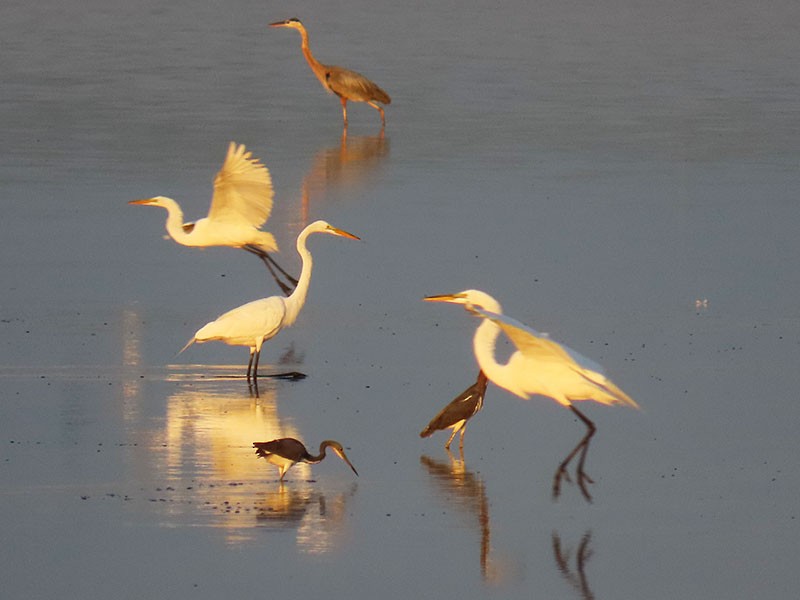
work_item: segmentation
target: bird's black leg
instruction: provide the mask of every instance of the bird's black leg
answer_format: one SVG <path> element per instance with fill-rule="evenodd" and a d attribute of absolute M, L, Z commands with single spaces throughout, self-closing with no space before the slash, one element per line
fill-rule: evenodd
<path fill-rule="evenodd" d="M 259 248 L 249 245 L 241 247 L 245 250 L 255 255 L 262 260 L 274 280 L 285 295 L 289 296 L 297 284 L 297 280 L 286 272 L 270 255 Z M 276 270 L 280 272 L 289 282 L 291 285 L 284 283 L 277 274 Z"/>
<path fill-rule="evenodd" d="M 250 382 L 251 378 L 251 371 L 254 359 L 254 351 L 251 351 L 250 354 L 247 369 L 247 373 L 246 377 L 248 382 Z"/>
<path fill-rule="evenodd" d="M 560 464 L 554 476 L 553 485 L 553 495 L 554 499 L 559 498 L 562 478 L 570 481 L 567 470 L 567 466 L 580 451 L 580 456 L 576 473 L 577 482 L 582 494 L 587 501 L 592 502 L 591 494 L 588 492 L 587 483 L 593 483 L 593 480 L 585 473 L 583 469 L 590 441 L 596 431 L 594 423 L 579 411 L 573 404 L 568 407 L 580 418 L 587 428 L 587 432 L 580 441 Z"/>
<path fill-rule="evenodd" d="M 253 375 L 252 374 L 253 380 L 257 382 L 258 374 L 258 367 L 260 356 L 260 349 L 257 349 L 254 356 Z"/>

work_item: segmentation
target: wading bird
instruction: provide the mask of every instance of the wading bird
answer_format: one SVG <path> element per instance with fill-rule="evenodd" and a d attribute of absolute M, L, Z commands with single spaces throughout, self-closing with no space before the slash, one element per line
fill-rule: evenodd
<path fill-rule="evenodd" d="M 229 345 L 246 346 L 251 350 L 247 370 L 247 380 L 257 381 L 259 360 L 262 344 L 276 335 L 284 328 L 293 325 L 305 302 L 310 283 L 313 266 L 312 256 L 306 245 L 308 237 L 314 233 L 324 233 L 356 240 L 360 238 L 320 220 L 310 224 L 302 230 L 297 239 L 296 248 L 302 259 L 301 275 L 293 292 L 287 297 L 273 296 L 253 301 L 228 311 L 199 329 L 181 351 L 182 352 L 194 343 L 202 343 L 212 341 L 221 341 Z"/>
<path fill-rule="evenodd" d="M 468 290 L 455 294 L 425 297 L 425 301 L 463 304 L 467 310 L 484 319 L 474 334 L 473 349 L 480 368 L 493 383 L 526 400 L 535 395 L 547 396 L 571 410 L 587 426 L 587 433 L 581 441 L 560 464 L 555 476 L 553 487 L 554 496 L 559 496 L 562 476 L 570 479 L 565 468 L 577 453 L 581 452 L 577 470 L 578 484 L 585 498 L 592 500 L 585 483 L 593 483 L 583 470 L 588 444 L 596 429 L 594 423 L 578 410 L 574 402 L 591 400 L 606 405 L 621 405 L 638 408 L 636 403 L 604 375 L 602 367 L 590 359 L 511 318 L 503 316 L 500 304 L 490 295 L 478 290 Z M 517 349 L 505 364 L 499 363 L 494 354 L 496 343 L 501 331 L 505 333 Z"/>
<path fill-rule="evenodd" d="M 214 190 L 208 216 L 194 222 L 184 223 L 182 210 L 175 200 L 162 196 L 130 201 L 129 204 L 157 206 L 167 210 L 166 230 L 171 238 L 181 245 L 195 247 L 226 246 L 243 249 L 259 257 L 267 267 L 275 280 L 287 295 L 298 282 L 279 266 L 268 253 L 279 251 L 273 234 L 259 229 L 271 214 L 274 193 L 270 174 L 267 168 L 243 146 L 231 141 L 224 163 L 214 179 Z M 291 286 L 284 284 L 278 277 L 276 270 L 290 280 Z"/>
<path fill-rule="evenodd" d="M 451 444 L 457 433 L 460 433 L 459 449 L 463 452 L 464 438 L 467 422 L 482 409 L 487 383 L 487 376 L 480 370 L 476 382 L 465 390 L 438 413 L 421 433 L 420 437 L 425 438 L 430 436 L 437 431 L 452 428 L 452 434 L 445 445 L 445 449 L 449 450 Z"/>
<path fill-rule="evenodd" d="M 378 111 L 381 117 L 382 127 L 385 126 L 385 117 L 384 110 L 377 102 L 389 105 L 391 101 L 390 96 L 376 84 L 361 74 L 336 65 L 325 65 L 317 61 L 310 51 L 307 31 L 299 19 L 293 18 L 272 23 L 269 27 L 283 27 L 296 29 L 301 34 L 301 49 L 311 69 L 324 88 L 338 96 L 341 102 L 344 124 L 346 128 L 348 123 L 346 105 L 348 100 L 356 102 L 365 102 Z"/>
<path fill-rule="evenodd" d="M 315 456 L 310 455 L 304 445 L 295 438 L 282 438 L 266 442 L 254 442 L 255 453 L 277 467 L 278 467 L 280 481 L 282 481 L 286 472 L 298 462 L 313 464 L 321 462 L 326 456 L 326 449 L 329 448 L 350 467 L 358 477 L 358 472 L 347 457 L 341 444 L 332 440 L 326 440 L 321 443 L 319 449 L 319 454 Z"/>

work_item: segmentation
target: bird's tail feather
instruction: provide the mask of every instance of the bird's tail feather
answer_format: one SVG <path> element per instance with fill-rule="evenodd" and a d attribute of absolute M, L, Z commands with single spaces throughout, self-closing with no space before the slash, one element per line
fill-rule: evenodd
<path fill-rule="evenodd" d="M 430 424 L 419 434 L 421 438 L 426 438 L 431 436 L 435 431 L 436 430 L 432 428 Z"/>

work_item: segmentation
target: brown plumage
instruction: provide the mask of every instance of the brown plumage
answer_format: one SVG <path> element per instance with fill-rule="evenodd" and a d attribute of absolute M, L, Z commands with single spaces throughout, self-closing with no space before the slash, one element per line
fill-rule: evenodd
<path fill-rule="evenodd" d="M 294 18 L 269 24 L 272 27 L 283 27 L 297 29 L 301 36 L 301 49 L 310 67 L 324 88 L 338 96 L 341 102 L 343 114 L 344 126 L 348 125 L 346 104 L 348 100 L 359 102 L 365 102 L 377 110 L 381 117 L 382 127 L 385 126 L 385 118 L 384 109 L 375 102 L 389 105 L 392 99 L 386 92 L 373 82 L 364 76 L 354 71 L 335 65 L 325 65 L 316 60 L 309 48 L 307 31 L 299 19 Z"/>
<path fill-rule="evenodd" d="M 445 446 L 448 450 L 457 433 L 461 432 L 459 447 L 462 451 L 467 422 L 482 409 L 487 383 L 487 376 L 480 370 L 476 382 L 465 390 L 437 414 L 420 434 L 422 438 L 431 436 L 434 432 L 451 428 L 452 433 Z"/>

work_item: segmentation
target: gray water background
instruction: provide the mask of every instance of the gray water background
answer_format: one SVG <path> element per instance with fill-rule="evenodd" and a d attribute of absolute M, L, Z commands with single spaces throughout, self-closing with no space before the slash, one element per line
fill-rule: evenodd
<path fill-rule="evenodd" d="M 799 383 L 798 162 L 800 155 L 800 5 L 794 2 L 640 2 L 318 3 L 69 2 L 8 0 L 2 9 L 0 186 L 2 293 L 0 297 L 0 578 L 8 598 L 277 597 L 791 598 L 797 595 Z M 197 328 L 226 309 L 278 291 L 255 259 L 230 249 L 195 250 L 163 239 L 163 210 L 128 206 L 126 201 L 163 193 L 180 201 L 189 219 L 206 213 L 213 178 L 230 139 L 245 144 L 270 167 L 277 192 L 268 228 L 278 237 L 283 265 L 299 270 L 292 242 L 304 224 L 321 217 L 364 238 L 362 243 L 321 236 L 311 239 L 315 268 L 309 300 L 295 327 L 266 344 L 263 369 L 308 372 L 304 382 L 264 382 L 256 399 L 241 379 L 247 351 L 215 343 L 176 353 Z M 476 322 L 457 307 L 423 304 L 420 297 L 476 287 L 494 294 L 511 314 L 605 364 L 613 380 L 642 405 L 641 411 L 586 406 L 599 428 L 586 461 L 595 500 L 589 505 L 572 485 L 554 502 L 549 489 L 554 468 L 583 434 L 581 423 L 547 399 L 523 402 L 493 385 L 467 434 L 465 462 L 452 462 L 442 448 L 445 434 L 421 441 L 417 434 L 435 413 L 475 378 L 471 339 Z M 383 139 L 374 109 L 352 104 L 346 143 L 337 99 L 325 94 L 303 60 L 296 32 L 267 29 L 266 23 L 295 15 L 305 20 L 317 58 L 362 71 L 393 95 Z M 253 457 L 251 441 L 281 436 L 342 440 L 361 477 L 335 459 L 293 470 L 281 489 L 272 468 Z"/>

